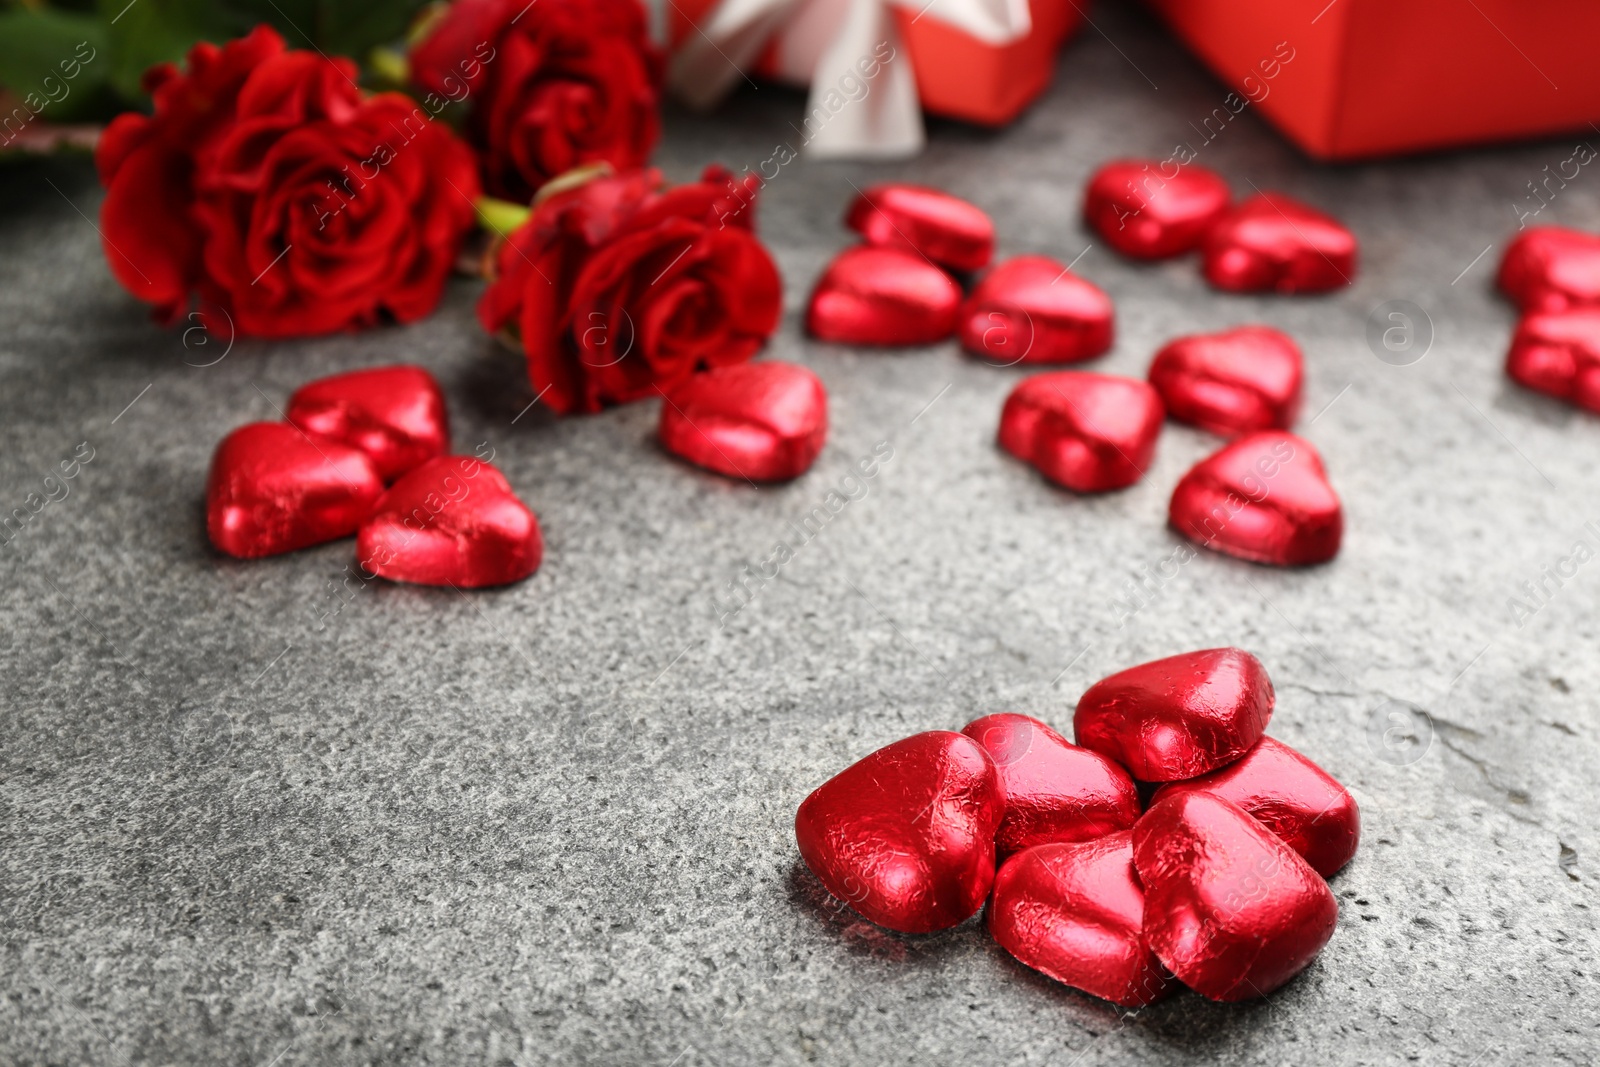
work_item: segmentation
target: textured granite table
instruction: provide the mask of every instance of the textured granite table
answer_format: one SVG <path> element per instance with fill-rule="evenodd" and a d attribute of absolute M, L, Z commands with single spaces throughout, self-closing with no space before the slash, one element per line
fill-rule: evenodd
<path fill-rule="evenodd" d="M 653 444 L 654 403 L 561 422 L 536 409 L 518 361 L 476 332 L 468 281 L 423 325 L 301 343 L 212 342 L 155 327 L 107 275 L 92 222 L 100 195 L 87 165 L 60 161 L 0 170 L 0 501 L 9 513 L 84 442 L 93 453 L 63 499 L 49 503 L 5 546 L 0 637 L 0 1063 L 29 1064 L 723 1063 L 1442 1064 L 1593 1063 L 1600 1047 L 1597 563 L 1573 561 L 1529 618 L 1508 603 L 1596 535 L 1600 421 L 1512 387 L 1500 369 L 1513 314 L 1489 283 L 1532 181 L 1573 154 L 1568 141 L 1339 169 L 1309 165 L 1247 110 L 1206 141 L 1198 130 L 1226 92 L 1141 15 L 1108 7 L 1068 51 L 1049 95 L 1012 128 L 994 133 L 934 123 L 927 154 L 909 164 L 788 164 L 768 189 L 761 222 L 786 278 L 786 315 L 770 354 L 811 366 L 831 390 L 833 434 L 815 470 L 790 486 L 760 490 L 683 467 Z M 1332 883 L 1342 909 L 1333 942 L 1307 972 L 1267 1001 L 1222 1007 L 1185 992 L 1131 1017 L 1028 972 L 991 943 L 976 920 L 939 937 L 895 937 L 834 904 L 797 860 L 790 820 L 804 794 L 848 762 L 900 736 L 1008 709 L 1066 726 L 1080 690 L 1112 669 L 1182 650 L 1226 644 L 1249 647 L 1268 664 L 1280 696 L 1271 730 L 1351 785 L 1364 809 L 1363 851 Z M 1179 543 L 1163 524 L 1170 487 L 1214 440 L 1169 425 L 1154 470 L 1129 491 L 1087 500 L 1051 488 L 992 445 L 999 405 L 1022 372 L 985 366 L 948 344 L 910 351 L 857 351 L 808 341 L 798 327 L 809 282 L 848 237 L 836 221 L 855 184 L 902 176 L 949 188 L 992 211 L 1004 250 L 1070 259 L 1117 300 L 1120 339 L 1099 368 L 1138 376 L 1164 338 L 1251 319 L 1282 326 L 1303 341 L 1310 375 L 1302 431 L 1322 451 L 1347 508 L 1347 543 L 1332 565 L 1291 573 L 1207 555 L 1150 579 Z M 399 359 L 427 365 L 444 381 L 461 450 L 484 444 L 541 518 L 549 545 L 542 570 L 522 586 L 474 595 L 350 580 L 349 541 L 249 565 L 210 552 L 202 529 L 201 488 L 212 447 L 235 424 L 273 417 L 295 385 L 319 375 Z M 1324 299 L 1254 299 L 1212 294 L 1189 262 L 1136 267 L 1089 239 L 1075 216 L 1084 176 L 1112 154 L 1165 155 L 1185 140 L 1241 189 L 1279 187 L 1336 210 L 1361 236 L 1366 263 L 1354 288 Z M 754 166 L 794 135 L 803 97 L 763 86 L 709 119 L 672 113 L 661 161 L 678 178 L 712 158 Z M 848 501 L 742 609 L 721 621 L 729 586 L 834 490 Z M 1600 228 L 1600 175 L 1584 169 L 1537 218 Z M 1411 350 L 1369 346 L 1369 315 L 1392 299 L 1423 309 Z M 893 454 L 872 480 L 846 476 L 884 441 Z"/>

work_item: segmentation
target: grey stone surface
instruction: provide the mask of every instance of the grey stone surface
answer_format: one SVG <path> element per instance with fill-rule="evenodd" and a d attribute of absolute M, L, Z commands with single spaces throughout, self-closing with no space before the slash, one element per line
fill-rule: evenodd
<path fill-rule="evenodd" d="M 926 156 L 905 164 L 789 164 L 768 188 L 761 222 L 786 278 L 786 316 L 770 355 L 810 365 L 831 390 L 833 433 L 818 466 L 795 484 L 761 491 L 686 468 L 656 448 L 653 403 L 561 422 L 535 410 L 518 362 L 476 332 L 468 281 L 423 325 L 317 341 L 224 346 L 153 326 L 107 275 L 91 223 L 100 196 L 87 165 L 55 161 L 0 170 L 0 507 L 16 507 L 83 441 L 95 454 L 71 488 L 4 548 L 0 596 L 0 1063 L 22 1064 L 721 1063 L 1443 1064 L 1594 1063 L 1598 1044 L 1597 563 L 1587 563 L 1520 627 L 1507 601 L 1566 555 L 1600 511 L 1594 488 L 1600 421 L 1514 388 L 1500 370 L 1513 315 L 1488 284 L 1531 180 L 1572 154 L 1567 141 L 1342 168 L 1310 165 L 1247 110 L 1199 153 L 1241 189 L 1279 187 L 1338 212 L 1363 239 L 1364 269 L 1354 288 L 1324 299 L 1254 299 L 1210 293 L 1189 261 L 1137 267 L 1094 245 L 1075 217 L 1083 178 L 1110 155 L 1167 155 L 1225 91 L 1143 17 L 1109 7 L 1068 51 L 1046 98 L 1010 129 L 992 133 L 936 122 Z M 1099 675 L 1152 657 L 1226 643 L 1250 648 L 1268 664 L 1281 696 L 1271 730 L 1349 783 L 1364 807 L 1363 851 L 1332 883 L 1342 908 L 1334 940 L 1305 974 L 1265 1002 L 1221 1007 L 1186 992 L 1129 1018 L 1015 965 L 974 922 L 938 937 L 898 937 L 855 920 L 798 864 L 790 820 L 804 794 L 850 761 L 899 736 L 1009 709 L 1067 726 L 1076 695 Z M 991 210 L 1004 252 L 1040 251 L 1071 261 L 1117 299 L 1121 337 L 1098 368 L 1137 375 L 1169 336 L 1248 320 L 1276 324 L 1303 341 L 1310 375 L 1302 431 L 1322 451 L 1347 508 L 1347 544 L 1332 565 L 1287 573 L 1204 554 L 1123 620 L 1118 598 L 1179 544 L 1163 524 L 1169 489 L 1215 442 L 1169 425 L 1154 469 L 1132 490 L 1087 500 L 1053 489 L 992 446 L 1000 401 L 1022 374 L 962 357 L 953 343 L 909 351 L 855 351 L 808 341 L 798 328 L 810 280 L 848 237 L 836 221 L 855 184 L 901 176 L 943 186 Z M 203 539 L 201 489 L 212 447 L 235 424 L 270 417 L 298 383 L 330 372 L 400 359 L 426 364 L 445 382 L 460 450 L 482 443 L 541 518 L 549 545 L 542 571 L 524 585 L 474 595 L 373 583 L 337 597 L 354 553 L 349 541 L 248 565 L 217 557 Z M 677 178 L 713 158 L 753 167 L 793 135 L 802 97 L 763 86 L 711 118 L 671 114 L 661 162 Z M 749 605 L 719 627 L 719 596 L 883 440 L 894 457 Z M 1369 311 L 1392 298 L 1415 301 L 1432 318 L 1432 350 L 1409 367 L 1381 363 L 1365 342 Z M 1585 169 L 1538 219 L 1600 228 L 1600 177 Z M 1391 732 L 1386 701 L 1410 702 L 1432 716 L 1415 745 Z"/>

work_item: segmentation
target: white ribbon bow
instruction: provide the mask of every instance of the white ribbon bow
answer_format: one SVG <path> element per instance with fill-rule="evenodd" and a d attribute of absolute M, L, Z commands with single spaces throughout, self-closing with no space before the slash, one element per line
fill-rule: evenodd
<path fill-rule="evenodd" d="M 810 85 L 807 116 L 800 129 L 806 153 L 819 158 L 898 158 L 918 154 L 925 140 L 913 69 L 889 6 L 894 5 L 914 12 L 914 21 L 926 18 L 944 22 L 988 44 L 1003 45 L 1024 37 L 1032 30 L 1028 0 L 722 0 L 683 41 L 669 63 L 668 85 L 689 106 L 710 108 L 742 81 L 770 42 L 775 42 L 776 71 L 783 79 Z"/>

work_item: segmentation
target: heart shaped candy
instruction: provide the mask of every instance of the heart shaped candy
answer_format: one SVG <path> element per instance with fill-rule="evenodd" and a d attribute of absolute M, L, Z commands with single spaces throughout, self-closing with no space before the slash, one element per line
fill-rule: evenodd
<path fill-rule="evenodd" d="M 807 471 L 823 447 L 828 427 L 826 391 L 817 376 L 805 367 L 777 361 L 725 366 L 692 376 L 663 396 L 659 434 L 665 449 L 699 466 L 727 475 L 757 481 L 789 480 Z"/>
<path fill-rule="evenodd" d="M 1111 346 L 1114 332 L 1114 308 L 1108 296 L 1093 284 L 1069 272 L 1065 266 L 1046 256 L 1025 255 L 1006 260 L 982 278 L 960 309 L 960 333 L 963 346 L 972 353 L 1004 365 L 1075 362 L 1102 354 Z"/>
<path fill-rule="evenodd" d="M 1600 304 L 1600 236 L 1561 227 L 1535 227 L 1522 232 L 1506 249 L 1497 274 L 1497 285 L 1525 312 L 1553 312 Z"/>
<path fill-rule="evenodd" d="M 1026 715 L 1003 713 L 983 717 L 966 725 L 961 731 L 984 747 L 999 772 L 1006 807 L 995 841 L 1002 855 L 1045 843 L 1086 841 L 1132 827 L 1142 810 L 1135 784 L 1124 769 L 1098 753 L 1073 745 L 1044 723 Z"/>
<path fill-rule="evenodd" d="M 538 569 L 542 556 L 542 536 L 536 517 L 514 494 L 499 470 L 470 456 L 440 456 L 407 473 L 389 489 L 358 533 L 358 557 L 362 571 L 400 582 L 469 588 L 503 585 L 526 578 Z"/>
<path fill-rule="evenodd" d="M 1143 937 L 1153 952 L 1182 982 L 1212 1000 L 1237 1001 L 1269 994 L 1307 966 L 1332 935 L 1337 919 L 1337 903 L 1323 879 L 1301 857 L 1238 806 L 1203 791 L 1171 796 L 1152 806 L 1132 831 L 1135 868 L 1145 895 Z"/>
<path fill-rule="evenodd" d="M 1242 292 L 1313 293 L 1352 284 L 1357 272 L 1357 241 L 1351 232 L 1334 219 L 1281 193 L 1264 193 L 1248 199 L 1216 222 L 1206 236 L 1203 247 L 1203 271 L 1208 281 L 1219 289 Z"/>
<path fill-rule="evenodd" d="M 383 493 L 383 482 L 367 454 L 330 439 L 317 439 L 286 423 L 249 423 L 231 433 L 219 444 L 209 471 L 206 494 L 207 528 L 210 541 L 220 551 L 239 558 L 258 558 L 287 552 L 351 535 L 368 516 Z"/>
<path fill-rule="evenodd" d="M 449 444 L 448 418 L 442 391 L 433 376 L 421 367 L 403 365 L 367 369 L 336 375 L 305 384 L 291 396 L 286 414 L 288 421 L 311 433 L 327 436 L 368 453 L 386 483 L 444 452 Z"/>
<path fill-rule="evenodd" d="M 1329 483 L 1320 457 L 1309 443 L 1289 433 L 1267 431 L 1240 438 L 1194 466 L 1177 484 L 1169 504 L 1169 521 L 1175 529 L 1204 546 L 1254 562 L 1287 566 L 1304 565 L 1326 561 L 1337 554 L 1342 538 L 1343 521 L 1340 501 Z"/>
<path fill-rule="evenodd" d="M 1124 831 L 1090 841 L 1039 845 L 1013 855 L 998 872 L 987 920 L 994 939 L 1022 963 L 1074 988 L 1130 1008 L 1149 1004 L 1167 994 L 1172 983 L 1142 938 L 1145 919 L 1144 894 L 1134 875 L 1132 833 Z"/>
<path fill-rule="evenodd" d="M 912 251 L 950 270 L 965 272 L 978 269 L 990 262 L 994 241 L 994 226 L 986 213 L 972 204 L 944 192 L 914 184 L 888 183 L 867 188 L 850 206 L 845 222 L 862 236 L 868 244 Z"/>
<path fill-rule="evenodd" d="M 1565 311 L 1530 314 L 1522 320 L 1513 337 L 1507 359 L 1507 372 L 1511 378 L 1526 387 L 1570 402 L 1600 414 L 1600 307 L 1577 307 Z"/>
<path fill-rule="evenodd" d="M 1238 761 L 1202 777 L 1164 785 L 1153 795 L 1152 806 L 1168 797 L 1191 792 L 1204 792 L 1231 802 L 1253 816 L 1300 855 L 1325 879 L 1343 867 L 1355 853 L 1359 839 L 1360 821 L 1358 805 L 1349 792 L 1319 766 L 1289 746 L 1265 736 Z"/>
<path fill-rule="evenodd" d="M 926 933 L 958 925 L 977 911 L 987 896 L 995 873 L 994 837 L 1005 807 L 997 771 L 981 747 L 967 736 L 945 730 L 911 736 L 874 752 L 831 778 L 806 798 L 796 815 L 796 836 L 802 858 L 829 891 L 872 922 L 904 933 Z"/>
<path fill-rule="evenodd" d="M 1181 337 L 1165 345 L 1155 356 L 1148 375 L 1171 418 L 1229 437 L 1260 430 L 1289 428 L 1299 410 L 1303 378 L 1303 362 L 1300 348 L 1285 333 L 1263 326 L 1244 326 L 1217 333 Z"/>
<path fill-rule="evenodd" d="M 1065 371 L 1036 375 L 1021 382 L 1007 398 L 1000 417 L 999 442 L 1003 449 L 1034 466 L 1048 479 L 1075 491 L 1089 493 L 1121 488 L 1135 483 L 1150 465 L 1163 418 L 1162 405 L 1153 387 L 1134 379 L 1084 372 Z"/>
<path fill-rule="evenodd" d="M 1261 738 L 1272 713 L 1276 697 L 1264 666 L 1251 654 L 1235 647 L 1184 653 L 1126 669 L 1097 682 L 1079 699 L 1073 720 L 1076 743 L 1117 761 L 1138 779 L 1151 782 L 1177 781 L 1208 773 L 1237 760 Z"/>
<path fill-rule="evenodd" d="M 888 346 L 930 344 L 953 334 L 962 294 L 960 288 L 948 274 L 914 252 L 858 245 L 842 251 L 823 273 L 811 295 L 807 320 L 808 330 L 819 339 L 844 343 Z"/>
<path fill-rule="evenodd" d="M 1212 170 L 1193 164 L 1181 167 L 1171 177 L 1161 172 L 1166 165 L 1155 161 L 1121 160 L 1106 164 L 1092 176 L 1085 191 L 1084 213 L 1086 221 L 1118 252 L 1139 259 L 1163 259 L 1194 250 L 1232 201 L 1226 182 Z"/>

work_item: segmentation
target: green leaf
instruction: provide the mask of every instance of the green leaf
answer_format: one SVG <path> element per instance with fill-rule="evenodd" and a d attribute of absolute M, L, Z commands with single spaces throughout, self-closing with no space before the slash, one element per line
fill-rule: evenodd
<path fill-rule="evenodd" d="M 291 47 L 318 49 L 329 55 L 341 55 L 362 60 L 374 47 L 400 40 L 412 20 L 428 0 L 232 0 L 230 5 L 248 22 L 268 22 L 280 30 Z"/>
<path fill-rule="evenodd" d="M 110 83 L 117 93 L 128 102 L 142 100 L 141 77 L 150 66 L 164 62 L 178 62 L 196 42 L 204 40 L 220 43 L 249 30 L 249 23 L 229 9 L 230 5 L 209 0 L 99 0 L 99 12 L 107 24 L 110 48 Z"/>
<path fill-rule="evenodd" d="M 36 10 L 14 9 L 0 12 L 0 85 L 19 98 L 28 99 L 32 110 L 38 110 L 38 121 L 56 123 L 77 121 L 102 109 L 105 103 L 105 86 L 110 73 L 108 38 L 101 20 L 93 16 L 46 9 Z"/>

